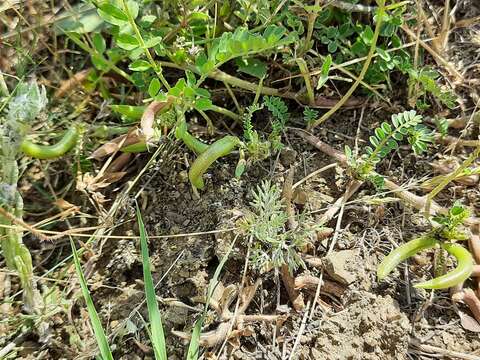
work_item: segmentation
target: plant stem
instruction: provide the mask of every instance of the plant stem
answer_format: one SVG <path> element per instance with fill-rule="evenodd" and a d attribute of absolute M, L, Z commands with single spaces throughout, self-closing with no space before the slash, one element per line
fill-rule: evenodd
<path fill-rule="evenodd" d="M 300 58 L 296 58 L 298 59 L 295 59 L 304 78 L 306 88 L 309 102 L 310 105 L 313 105 L 315 101 L 314 94 L 309 74 L 309 71 L 306 63 L 304 59 Z"/>
<path fill-rule="evenodd" d="M 134 19 L 129 10 L 126 0 L 122 0 L 124 9 L 127 15 L 129 22 L 133 29 L 135 33 L 136 37 L 148 60 L 158 77 L 166 89 L 169 90 L 170 86 L 169 84 L 163 76 L 161 66 L 157 63 L 156 63 L 151 54 L 149 50 L 146 46 L 142 36 L 136 24 Z"/>
<path fill-rule="evenodd" d="M 219 81 L 256 93 L 259 86 L 259 84 L 254 83 L 235 77 L 217 69 L 209 73 L 206 77 Z M 274 88 L 263 86 L 262 85 L 260 94 L 280 97 L 295 100 L 301 102 L 302 99 L 298 97 L 296 93 L 287 91 L 283 92 Z M 161 66 L 173 68 L 184 71 L 189 70 L 197 74 L 200 74 L 199 70 L 193 65 L 187 65 L 183 66 L 171 62 L 163 61 L 157 61 Z M 329 109 L 337 103 L 335 99 L 317 97 L 315 100 L 315 107 Z M 358 106 L 359 102 L 352 100 L 348 106 Z"/>
<path fill-rule="evenodd" d="M 320 10 L 320 0 L 315 0 L 315 9 L 314 9 L 310 12 L 308 12 L 308 25 L 307 32 L 305 40 L 304 48 L 303 49 L 302 54 L 304 54 L 311 49 L 313 42 L 311 44 L 311 39 L 313 34 L 315 22 L 317 17 Z"/>
<path fill-rule="evenodd" d="M 88 45 L 83 42 L 78 38 L 76 36 L 72 35 L 67 32 L 68 33 L 65 33 L 67 37 L 83 50 L 92 56 L 93 55 L 99 56 L 103 62 L 109 66 L 107 67 L 109 67 L 121 76 L 130 82 L 133 83 L 133 79 L 131 78 L 129 74 L 128 74 L 117 66 L 112 62 L 104 57 L 103 54 L 98 53 L 95 49 L 91 49 Z"/>
<path fill-rule="evenodd" d="M 22 241 L 23 236 L 23 232 L 17 228 L 9 228 L 5 227 L 0 229 L 0 243 L 8 269 L 16 270 L 19 276 L 24 293 L 24 301 L 26 309 L 32 313 L 36 311 L 35 286 L 33 275 L 32 259 L 28 249 Z M 4 156 L 2 159 L 2 168 L 0 172 L 0 180 L 3 183 L 16 188 L 18 180 L 18 166 L 14 157 Z M 14 203 L 10 206 L 1 209 L 3 214 L 8 216 L 0 215 L 0 224 L 8 226 L 13 224 L 9 217 L 17 218 L 21 218 L 23 211 L 23 201 L 19 192 L 15 188 L 14 193 Z"/>
<path fill-rule="evenodd" d="M 376 49 L 376 46 L 385 14 L 385 0 L 378 0 L 379 7 L 377 13 L 377 21 L 369 52 L 366 59 L 361 71 L 358 77 L 355 82 L 350 88 L 344 96 L 333 107 L 320 118 L 313 123 L 307 128 L 310 130 L 321 124 L 337 111 L 350 97 L 359 85 L 363 79 L 368 69 Z"/>
<path fill-rule="evenodd" d="M 209 109 L 211 110 L 224 115 L 238 122 L 241 122 L 241 117 L 235 113 L 227 109 L 215 105 L 211 105 L 213 106 Z"/>
<path fill-rule="evenodd" d="M 429 219 L 431 202 L 439 192 L 443 190 L 445 187 L 468 167 L 480 156 L 480 145 L 456 170 L 447 176 L 445 176 L 443 180 L 426 196 L 425 207 L 424 212 L 427 219 Z"/>

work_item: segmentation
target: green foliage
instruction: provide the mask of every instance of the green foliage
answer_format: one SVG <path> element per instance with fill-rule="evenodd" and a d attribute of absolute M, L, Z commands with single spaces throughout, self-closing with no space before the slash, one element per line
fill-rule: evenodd
<path fill-rule="evenodd" d="M 448 131 L 449 125 L 448 120 L 442 117 L 438 117 L 440 118 L 435 118 L 434 122 L 438 131 L 442 137 L 448 135 Z"/>
<path fill-rule="evenodd" d="M 253 33 L 246 28 L 242 27 L 237 28 L 234 32 L 224 32 L 220 38 L 214 40 L 208 52 L 208 55 L 202 54 L 196 58 L 196 65 L 202 75 L 207 75 L 210 71 L 235 58 L 244 57 L 248 57 L 255 54 L 260 53 L 265 56 L 270 52 L 283 46 L 290 44 L 295 41 L 297 35 L 293 32 L 286 34 L 285 28 L 274 25 L 270 25 L 264 30 L 263 34 L 259 34 Z"/>
<path fill-rule="evenodd" d="M 254 113 L 259 110 L 263 109 L 264 105 L 256 103 L 251 105 L 247 107 L 245 112 L 242 116 L 243 125 L 244 133 L 244 138 L 246 142 L 246 147 L 250 160 L 254 161 L 258 161 L 267 158 L 270 154 L 270 149 L 271 145 L 270 142 L 263 140 L 258 133 L 254 128 L 252 122 L 252 118 Z"/>
<path fill-rule="evenodd" d="M 288 107 L 282 99 L 278 97 L 266 96 L 264 99 L 264 104 L 267 108 L 273 115 L 273 119 L 271 123 L 272 131 L 269 137 L 273 149 L 279 151 L 283 146 L 281 140 L 281 136 L 284 129 L 290 117 Z"/>
<path fill-rule="evenodd" d="M 468 235 L 462 227 L 464 222 L 470 215 L 470 211 L 458 201 L 449 209 L 448 214 L 442 215 L 438 215 L 433 217 L 433 221 L 441 225 L 435 229 L 435 234 L 443 240 L 464 240 L 468 239 Z"/>
<path fill-rule="evenodd" d="M 5 117 L 0 117 L 0 206 L 14 217 L 21 219 L 23 214 L 23 200 L 17 188 L 20 174 L 17 159 L 21 144 L 34 119 L 43 111 L 47 103 L 45 87 L 39 87 L 36 82 L 25 83 L 21 82 L 17 86 L 14 97 L 8 103 L 8 110 Z M 0 224 L 4 226 L 0 228 L 0 244 L 7 266 L 18 273 L 24 293 L 25 308 L 31 312 L 37 311 L 39 305 L 36 299 L 36 287 L 33 272 L 32 258 L 28 249 L 23 242 L 23 234 L 22 230 L 14 226 L 9 218 L 0 215 Z"/>
<path fill-rule="evenodd" d="M 245 25 L 247 22 L 251 22 L 256 25 L 264 23 L 270 19 L 272 15 L 272 11 L 274 10 L 276 5 L 277 5 L 275 1 L 263 0 L 236 0 L 237 5 L 237 10 L 234 11 L 234 13 Z"/>
<path fill-rule="evenodd" d="M 90 320 L 101 356 L 103 360 L 113 360 L 113 356 L 106 336 L 91 296 L 88 287 L 79 259 L 77 250 L 74 243 L 72 239 L 70 239 L 70 243 L 72 251 L 76 273 L 79 280 L 81 289 L 87 308 L 88 313 Z"/>
<path fill-rule="evenodd" d="M 186 110 L 194 109 L 201 111 L 212 109 L 211 93 L 207 90 L 197 86 L 197 80 L 195 76 L 192 72 L 186 72 L 186 79 L 182 78 L 178 80 L 174 87 L 169 89 L 167 95 L 178 99 L 177 103 L 181 103 Z M 167 101 L 167 96 L 161 92 L 154 99 L 161 101 Z"/>
<path fill-rule="evenodd" d="M 330 54 L 334 63 L 340 64 L 357 58 L 367 56 L 373 37 L 372 25 L 359 22 L 354 19 L 351 12 L 331 7 L 325 7 L 320 11 L 315 23 L 314 38 L 325 47 L 325 52 Z M 390 75 L 393 70 L 399 70 L 410 63 L 410 56 L 406 51 L 398 50 L 392 55 L 386 51 L 389 47 L 401 47 L 401 40 L 397 34 L 399 27 L 403 21 L 403 13 L 406 7 L 399 7 L 384 17 L 383 24 L 377 46 L 378 55 L 372 62 L 366 74 L 365 78 L 368 83 L 390 82 Z M 347 69 L 355 73 L 359 73 L 362 64 L 348 65 Z"/>
<path fill-rule="evenodd" d="M 265 77 L 267 73 L 267 65 L 263 61 L 253 58 L 237 58 L 236 63 L 239 71 L 255 77 L 261 79 Z"/>
<path fill-rule="evenodd" d="M 253 200 L 250 204 L 252 208 L 252 212 L 247 215 L 241 222 L 241 226 L 248 236 L 252 237 L 254 241 L 250 259 L 254 267 L 262 271 L 269 271 L 272 267 L 277 268 L 283 265 L 288 265 L 289 269 L 293 270 L 304 264 L 298 252 L 301 247 L 306 244 L 315 233 L 316 228 L 307 226 L 305 221 L 300 222 L 300 225 L 295 229 L 287 229 L 287 225 L 288 217 L 281 200 L 281 192 L 279 188 L 268 181 L 264 181 L 257 186 L 257 190 L 252 192 Z"/>
<path fill-rule="evenodd" d="M 310 108 L 309 107 L 305 107 L 303 114 L 304 118 L 304 122 L 305 122 L 307 126 L 311 124 L 316 120 L 318 119 L 318 111 Z"/>
<path fill-rule="evenodd" d="M 318 79 L 318 82 L 316 88 L 318 90 L 327 82 L 331 66 L 333 62 L 332 60 L 332 56 L 330 54 L 326 56 L 321 68 L 321 73 Z"/>
<path fill-rule="evenodd" d="M 399 142 L 405 139 L 407 139 L 414 153 L 418 155 L 426 150 L 428 143 L 433 142 L 433 136 L 431 132 L 421 124 L 423 119 L 413 110 L 391 115 L 391 123 L 383 122 L 380 127 L 376 128 L 373 135 L 369 139 L 371 146 L 365 147 L 365 153 L 357 159 L 353 154 L 352 150 L 346 145 L 345 152 L 349 166 L 353 169 L 354 173 L 363 179 L 371 181 L 376 187 L 381 188 L 383 185 L 383 177 L 376 173 L 375 169 L 378 163 L 399 147 Z"/>
<path fill-rule="evenodd" d="M 244 133 L 244 139 L 247 141 L 251 141 L 253 134 L 254 130 L 252 122 L 253 113 L 263 108 L 263 104 L 261 105 L 257 103 L 258 104 L 253 104 L 247 107 L 245 112 L 242 117 Z"/>
<path fill-rule="evenodd" d="M 417 104 L 420 104 L 420 98 L 424 97 L 426 94 L 430 94 L 436 98 L 442 103 L 452 110 L 455 107 L 457 98 L 453 91 L 443 90 L 436 82 L 440 75 L 436 70 L 426 67 L 419 70 L 411 69 L 408 70 L 409 78 L 408 83 L 412 90 L 413 94 L 411 94 L 414 101 L 415 99 Z"/>
<path fill-rule="evenodd" d="M 176 110 L 173 108 L 170 109 L 162 113 L 156 117 L 156 121 L 158 122 L 158 126 L 161 128 L 166 128 L 168 129 L 173 128 L 177 120 Z"/>
<path fill-rule="evenodd" d="M 137 219 L 139 225 L 140 241 L 142 257 L 145 291 L 147 305 L 149 317 L 150 329 L 150 338 L 154 349 L 155 359 L 158 360 L 167 360 L 165 337 L 164 334 L 161 315 L 158 306 L 155 288 L 150 268 L 150 262 L 148 250 L 147 235 L 138 204 L 136 209 Z"/>

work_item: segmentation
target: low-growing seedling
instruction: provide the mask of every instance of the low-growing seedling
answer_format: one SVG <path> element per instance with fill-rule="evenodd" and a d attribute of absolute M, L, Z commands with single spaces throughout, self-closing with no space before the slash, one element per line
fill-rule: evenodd
<path fill-rule="evenodd" d="M 392 115 L 391 119 L 391 123 L 383 122 L 380 127 L 376 128 L 373 135 L 369 139 L 371 146 L 365 147 L 365 153 L 360 156 L 355 155 L 350 147 L 345 146 L 345 152 L 348 164 L 354 176 L 364 180 L 370 181 L 378 188 L 382 188 L 384 183 L 384 177 L 376 172 L 377 165 L 388 155 L 394 150 L 398 149 L 400 141 L 407 139 L 414 153 L 419 154 L 423 152 L 427 149 L 427 144 L 433 141 L 433 135 L 426 127 L 422 126 L 422 117 L 413 110 L 401 113 Z"/>
<path fill-rule="evenodd" d="M 415 106 L 421 109 L 429 108 L 429 105 L 425 98 L 427 94 L 431 94 L 433 96 L 446 106 L 451 109 L 455 108 L 457 97 L 452 91 L 442 89 L 437 83 L 437 80 L 441 74 L 434 70 L 426 67 L 418 70 L 411 68 L 407 70 L 409 77 L 408 83 L 409 89 L 409 101 L 411 106 Z"/>
<path fill-rule="evenodd" d="M 309 126 L 314 123 L 314 122 L 318 117 L 318 111 L 314 109 L 308 108 L 310 107 L 305 107 L 303 114 L 303 118 L 306 125 Z"/>
<path fill-rule="evenodd" d="M 283 145 L 281 139 L 282 133 L 290 117 L 287 105 L 281 98 L 277 97 L 268 96 L 264 98 L 264 104 L 273 115 L 273 119 L 271 124 L 272 130 L 271 134 L 269 136 L 269 141 L 271 142 L 273 150 L 277 151 L 282 149 Z"/>
<path fill-rule="evenodd" d="M 298 226 L 294 229 L 288 229 L 287 223 L 288 217 L 281 199 L 281 191 L 276 185 L 272 184 L 268 181 L 264 181 L 252 192 L 253 200 L 250 204 L 253 209 L 240 221 L 241 227 L 248 237 L 252 239 L 251 262 L 254 267 L 261 271 L 266 271 L 286 265 L 291 271 L 304 266 L 303 261 L 299 254 L 300 249 L 311 240 L 319 226 L 308 226 L 305 221 L 300 221 Z"/>
<path fill-rule="evenodd" d="M 455 269 L 443 275 L 422 283 L 413 285 L 418 288 L 433 289 L 443 289 L 455 286 L 463 282 L 472 274 L 474 262 L 471 253 L 461 245 L 457 244 L 456 241 L 467 239 L 467 234 L 460 228 L 465 220 L 469 217 L 469 211 L 460 204 L 455 204 L 449 211 L 447 215 L 442 215 L 438 216 L 433 219 L 438 225 L 429 232 L 400 246 L 383 259 L 377 270 L 377 275 L 379 280 L 383 279 L 402 261 L 414 255 L 423 250 L 433 248 L 441 248 L 447 251 L 451 255 L 455 257 L 458 263 Z"/>

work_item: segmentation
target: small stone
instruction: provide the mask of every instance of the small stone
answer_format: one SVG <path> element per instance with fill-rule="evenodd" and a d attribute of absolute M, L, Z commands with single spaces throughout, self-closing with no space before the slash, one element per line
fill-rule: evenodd
<path fill-rule="evenodd" d="M 357 275 L 354 269 L 358 267 L 357 259 L 359 254 L 357 250 L 341 250 L 343 251 L 333 252 L 324 258 L 325 268 L 326 272 L 335 280 L 343 284 L 347 285 L 353 282 L 357 279 Z"/>
<path fill-rule="evenodd" d="M 304 205 L 307 203 L 308 199 L 307 193 L 305 191 L 296 189 L 294 193 L 293 202 L 297 205 Z"/>
<path fill-rule="evenodd" d="M 295 163 L 296 155 L 297 157 L 297 152 L 289 147 L 286 147 L 282 149 L 280 154 L 280 158 L 282 165 L 286 167 L 286 168 Z"/>

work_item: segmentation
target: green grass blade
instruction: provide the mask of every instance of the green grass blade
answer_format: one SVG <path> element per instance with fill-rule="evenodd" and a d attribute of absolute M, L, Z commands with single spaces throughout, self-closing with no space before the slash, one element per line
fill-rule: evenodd
<path fill-rule="evenodd" d="M 212 296 L 215 289 L 218 284 L 218 279 L 223 268 L 226 262 L 235 243 L 235 239 L 227 252 L 222 259 L 217 267 L 213 277 L 210 282 L 207 294 L 204 311 L 202 315 L 197 321 L 192 332 L 191 338 L 187 355 L 187 360 L 197 360 L 199 353 L 199 344 L 201 332 L 201 329 L 203 325 L 204 318 L 206 314 L 211 296 Z"/>
<path fill-rule="evenodd" d="M 144 224 L 137 204 L 137 214 L 140 236 L 142 258 L 144 278 L 145 291 L 151 329 L 151 340 L 154 350 L 156 360 L 167 360 L 166 345 L 161 316 L 159 310 L 155 292 L 155 289 L 151 273 L 150 266 L 147 240 L 147 236 Z"/>
<path fill-rule="evenodd" d="M 101 356 L 103 360 L 114 360 L 104 331 L 100 320 L 92 299 L 89 292 L 88 287 L 80 263 L 75 245 L 72 239 L 70 239 L 74 262 L 77 275 L 79 279 L 82 292 L 84 298 L 86 303 L 88 312 L 92 326 L 100 352 Z"/>

